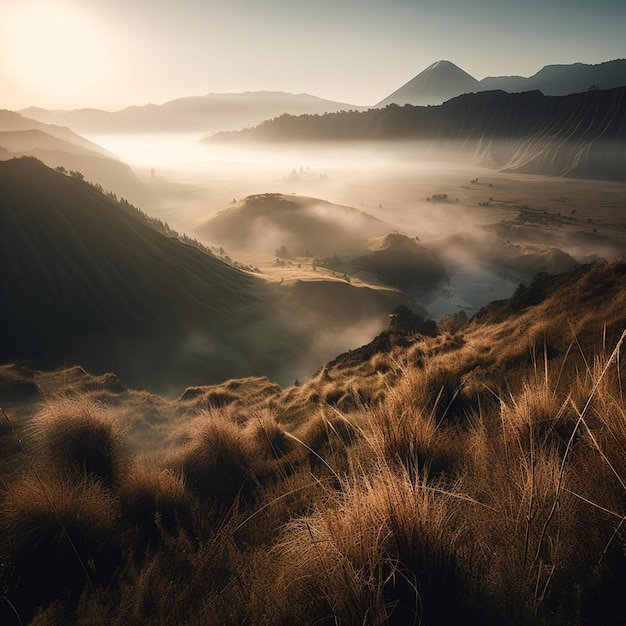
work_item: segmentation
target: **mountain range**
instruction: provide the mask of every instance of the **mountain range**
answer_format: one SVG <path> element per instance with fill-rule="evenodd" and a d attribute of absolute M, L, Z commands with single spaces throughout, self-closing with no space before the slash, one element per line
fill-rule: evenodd
<path fill-rule="evenodd" d="M 160 105 L 152 104 L 133 106 L 114 112 L 110 112 L 97 109 L 59 110 L 49 110 L 33 107 L 19 111 L 25 115 L 39 121 L 69 126 L 78 132 L 86 133 L 167 132 L 191 132 L 206 133 L 222 130 L 236 129 L 256 124 L 284 113 L 298 114 L 310 114 L 349 109 L 365 109 L 353 105 L 327 100 L 310 95 L 268 91 L 218 94 L 179 98 Z"/>
<path fill-rule="evenodd" d="M 462 160 L 502 170 L 524 173 L 615 180 L 626 180 L 626 87 L 609 90 L 598 90 L 565 96 L 545 96 L 538 91 L 510 94 L 499 90 L 459 96 L 437 106 L 422 107 L 389 105 L 383 109 L 373 109 L 363 112 L 343 112 L 318 116 L 283 116 L 243 131 L 217 134 L 209 141 L 250 141 L 273 142 L 322 141 L 395 141 L 412 142 L 430 158 Z"/>
<path fill-rule="evenodd" d="M 537 90 L 546 95 L 565 95 L 582 92 L 591 89 L 609 89 L 626 86 L 626 59 L 619 59 L 593 65 L 580 63 L 565 65 L 547 65 L 530 77 L 510 76 L 487 77 L 479 81 L 453 63 L 444 60 L 435 62 L 397 90 L 378 103 L 377 108 L 383 107 L 389 104 L 438 105 L 449 99 L 462 94 L 483 91 L 500 90 L 512 93 Z"/>
<path fill-rule="evenodd" d="M 67 126 L 80 133 L 123 133 L 178 132 L 209 133 L 225 130 L 234 130 L 257 124 L 285 113 L 294 115 L 317 114 L 347 110 L 365 110 L 369 107 L 327 100 L 304 93 L 298 94 L 270 91 L 216 94 L 178 98 L 160 105 L 150 104 L 129 107 L 113 112 L 97 109 L 53 110 L 31 107 L 20 111 L 23 115 L 41 122 Z M 594 65 L 581 63 L 566 65 L 547 65 L 530 77 L 512 76 L 487 77 L 479 81 L 450 61 L 441 60 L 434 63 L 373 107 L 380 108 L 391 104 L 436 105 L 461 94 L 490 90 L 500 90 L 511 92 L 538 90 L 547 95 L 564 95 L 585 91 L 591 87 L 609 89 L 626 85 L 626 59 L 618 59 Z"/>

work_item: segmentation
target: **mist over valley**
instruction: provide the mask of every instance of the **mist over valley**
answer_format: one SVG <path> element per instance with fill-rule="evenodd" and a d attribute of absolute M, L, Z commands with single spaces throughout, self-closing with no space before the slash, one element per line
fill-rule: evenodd
<path fill-rule="evenodd" d="M 622 33 L 609 35 L 626 14 L 607 0 L 579 23 L 576 11 L 543 7 L 541 24 L 524 8 L 455 5 L 455 20 L 436 3 L 338 3 L 331 17 L 309 3 L 162 3 L 73 8 L 73 0 L 37 5 L 10 1 L 0 12 L 9 36 L 0 71 L 13 110 L 0 110 L 0 623 L 13 625 L 310 624 L 616 624 L 624 622 L 626 477 L 625 366 L 621 355 L 626 336 L 626 75 Z M 583 33 L 600 45 L 592 20 L 602 20 L 611 46 L 583 64 L 565 53 L 542 67 L 548 53 Z M 564 22 L 573 30 L 564 40 L 543 28 Z M 463 62 L 424 62 L 451 49 Z"/>

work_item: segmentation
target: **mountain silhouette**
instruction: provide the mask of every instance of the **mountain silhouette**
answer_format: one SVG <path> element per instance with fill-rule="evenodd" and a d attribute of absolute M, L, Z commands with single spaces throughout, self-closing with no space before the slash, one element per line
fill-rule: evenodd
<path fill-rule="evenodd" d="M 100 146 L 88 140 L 66 127 L 44 122 L 30 118 L 19 113 L 7 110 L 0 110 L 0 131 L 22 131 L 37 130 L 63 141 L 77 148 L 79 147 L 109 158 L 115 158 L 112 154 Z"/>
<path fill-rule="evenodd" d="M 0 151 L 0 159 L 6 159 L 18 156 L 33 156 L 52 168 L 61 167 L 79 172 L 89 181 L 99 182 L 106 189 L 133 199 L 143 196 L 142 187 L 131 168 L 100 146 L 88 140 L 65 127 L 40 122 L 10 111 L 0 110 L 0 146 L 5 152 Z"/>
<path fill-rule="evenodd" d="M 481 89 L 479 81 L 457 66 L 449 61 L 441 60 L 432 64 L 411 80 L 377 104 L 376 108 L 384 107 L 392 103 L 400 105 L 408 104 L 417 105 L 425 105 L 440 104 L 445 101 L 460 94 L 478 91 Z"/>
<path fill-rule="evenodd" d="M 610 90 L 599 90 L 558 97 L 542 95 L 539 91 L 511 94 L 501 91 L 483 92 L 458 96 L 438 106 L 421 107 L 389 105 L 383 109 L 374 109 L 364 112 L 347 112 L 295 118 L 287 115 L 264 123 L 255 128 L 231 133 L 218 133 L 212 141 L 256 141 L 269 142 L 310 141 L 359 141 L 364 140 L 413 142 L 427 157 L 442 160 L 469 160 L 483 166 L 509 171 L 549 175 L 626 181 L 626 87 Z"/>
<path fill-rule="evenodd" d="M 487 77 L 479 81 L 449 61 L 438 61 L 427 68 L 410 81 L 377 104 L 378 108 L 391 104 L 436 105 L 441 104 L 447 100 L 463 94 L 481 91 L 500 90 L 515 93 L 526 91 L 539 90 L 545 95 L 566 95 L 585 91 L 591 87 L 609 89 L 626 86 L 626 59 L 619 59 L 594 65 L 581 63 L 545 66 L 535 74 L 527 78 L 520 76 L 503 76 Z"/>
<path fill-rule="evenodd" d="M 519 77 L 489 77 L 480 81 L 483 89 L 499 89 L 511 92 L 518 92 L 534 90 L 539 90 L 545 95 L 565 95 L 583 92 L 593 87 L 605 90 L 626 86 L 626 59 L 619 59 L 593 65 L 580 63 L 566 65 L 547 65 L 535 74 L 527 78 Z"/>
<path fill-rule="evenodd" d="M 268 91 L 218 94 L 179 98 L 160 105 L 151 104 L 128 107 L 119 111 L 110 112 L 97 109 L 59 110 L 49 110 L 33 107 L 20 111 L 25 115 L 44 122 L 67 125 L 79 132 L 188 132 L 207 133 L 213 131 L 240 128 L 256 124 L 284 113 L 298 114 L 312 114 L 359 108 L 349 104 L 331 101 L 307 94 L 296 94 Z"/>

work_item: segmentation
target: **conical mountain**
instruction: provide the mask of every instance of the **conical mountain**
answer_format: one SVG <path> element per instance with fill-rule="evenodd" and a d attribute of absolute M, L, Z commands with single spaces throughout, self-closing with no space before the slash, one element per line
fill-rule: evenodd
<path fill-rule="evenodd" d="M 441 60 L 432 64 L 403 86 L 376 105 L 379 109 L 393 103 L 400 105 L 408 104 L 417 105 L 438 105 L 458 95 L 482 90 L 480 82 L 450 61 Z"/>

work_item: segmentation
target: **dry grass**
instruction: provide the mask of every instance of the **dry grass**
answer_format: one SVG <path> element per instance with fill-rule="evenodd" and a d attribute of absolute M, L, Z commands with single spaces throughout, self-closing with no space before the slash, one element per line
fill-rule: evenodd
<path fill-rule="evenodd" d="M 44 463 L 47 471 L 55 471 L 75 477 L 93 476 L 111 483 L 118 479 L 123 468 L 121 449 L 123 434 L 117 421 L 117 411 L 107 410 L 103 406 L 83 397 L 75 399 L 62 398 L 49 402 L 43 410 L 32 423 L 29 436 L 34 442 L 34 450 L 38 460 Z"/>
<path fill-rule="evenodd" d="M 325 505 L 314 513 L 291 523 L 277 549 L 281 565 L 281 583 L 291 601 L 287 610 L 296 611 L 290 617 L 295 623 L 307 619 L 324 623 L 334 620 L 340 623 L 417 623 L 425 614 L 430 619 L 451 619 L 462 614 L 463 606 L 457 602 L 461 591 L 459 584 L 459 566 L 456 555 L 464 537 L 464 528 L 453 519 L 457 508 L 454 495 L 439 485 L 382 463 L 365 477 L 347 479 L 335 501 Z"/>
<path fill-rule="evenodd" d="M 179 467 L 183 474 L 187 485 L 201 497 L 213 499 L 218 502 L 229 505 L 241 494 L 249 477 L 250 461 L 246 441 L 239 426 L 226 418 L 214 409 L 210 409 L 199 417 L 204 423 L 188 445 L 178 454 L 178 458 L 174 461 L 174 467 Z"/>
<path fill-rule="evenodd" d="M 3 554 L 10 554 L 10 569 L 7 573 L 9 584 L 17 588 L 12 601 L 18 612 L 27 615 L 41 603 L 47 603 L 57 597 L 65 596 L 71 605 L 77 601 L 84 589 L 92 588 L 97 582 L 110 580 L 119 558 L 118 509 L 110 493 L 100 482 L 88 477 L 79 482 L 53 478 L 43 479 L 30 475 L 11 485 L 2 505 Z"/>
<path fill-rule="evenodd" d="M 146 547 L 157 545 L 164 532 L 175 537 L 181 527 L 189 531 L 191 527 L 191 500 L 186 490 L 182 475 L 172 471 L 164 470 L 151 464 L 135 464 L 120 485 L 118 498 L 125 523 L 134 528 L 137 535 L 135 552 L 139 557 Z"/>
<path fill-rule="evenodd" d="M 381 393 L 350 392 L 357 379 L 355 369 L 323 371 L 318 378 L 259 403 L 201 410 L 161 459 L 124 460 L 112 414 L 82 396 L 45 410 L 28 433 L 26 452 L 36 456 L 22 478 L 5 483 L 2 516 L 4 527 L 1 617 L 15 624 L 15 608 L 22 618 L 40 626 L 59 623 L 162 624 L 246 623 L 251 624 L 416 624 L 468 622 L 486 624 L 623 624 L 623 591 L 626 579 L 626 406 L 621 348 L 615 318 L 592 352 L 590 335 L 555 335 L 552 318 L 534 319 L 532 311 L 518 315 L 519 332 L 509 317 L 479 329 L 475 322 L 454 336 L 443 336 L 371 359 L 370 378 L 359 383 Z M 279 419 L 287 413 L 298 417 L 292 423 Z M 547 315 L 551 304 L 544 301 L 540 315 Z M 590 321 L 582 315 L 578 329 Z"/>

